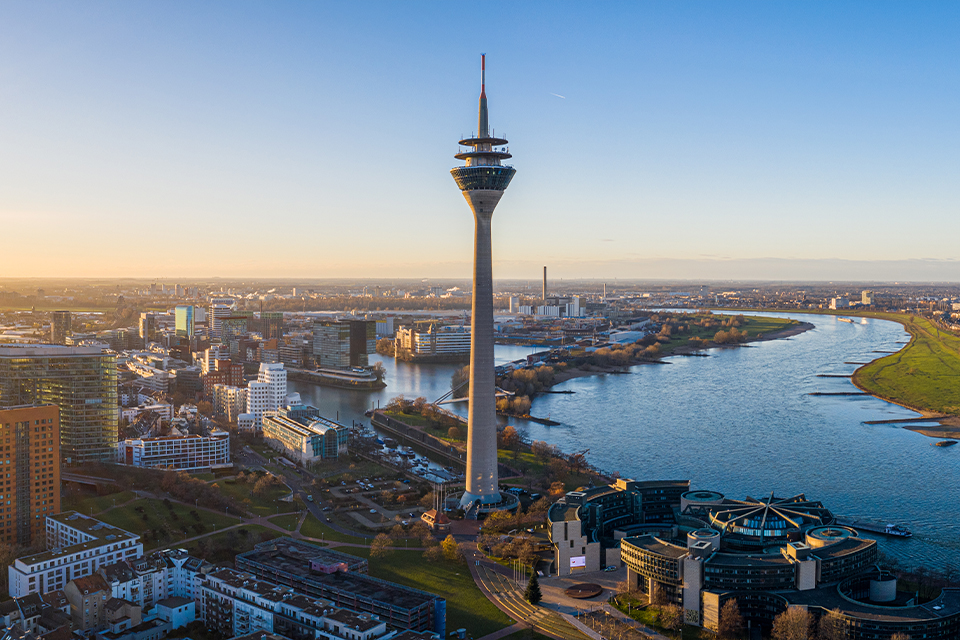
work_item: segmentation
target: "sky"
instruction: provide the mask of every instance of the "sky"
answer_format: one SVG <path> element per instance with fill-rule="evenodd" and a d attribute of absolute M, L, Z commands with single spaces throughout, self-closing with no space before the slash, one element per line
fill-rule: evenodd
<path fill-rule="evenodd" d="M 494 276 L 536 279 L 545 264 L 557 278 L 960 280 L 960 4 L 952 2 L 490 2 L 0 2 L 0 276 L 257 277 L 466 277 L 472 272 L 473 217 L 450 176 L 458 141 L 476 129 L 480 53 L 485 51 L 491 127 L 509 141 L 516 175 L 494 215 Z"/>

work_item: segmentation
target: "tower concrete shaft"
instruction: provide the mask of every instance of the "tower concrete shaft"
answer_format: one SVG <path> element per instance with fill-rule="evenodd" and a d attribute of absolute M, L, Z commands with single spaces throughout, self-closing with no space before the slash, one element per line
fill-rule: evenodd
<path fill-rule="evenodd" d="M 497 434 L 494 353 L 491 226 L 493 213 L 516 170 L 500 163 L 511 156 L 505 147 L 507 140 L 489 136 L 487 101 L 485 91 L 485 55 L 481 67 L 481 91 L 477 137 L 461 140 L 459 145 L 473 148 L 459 153 L 455 157 L 465 161 L 465 166 L 453 168 L 451 172 L 475 217 L 475 243 L 472 305 L 466 486 L 461 505 L 474 503 L 495 504 L 502 501 L 498 488 L 497 459 Z"/>

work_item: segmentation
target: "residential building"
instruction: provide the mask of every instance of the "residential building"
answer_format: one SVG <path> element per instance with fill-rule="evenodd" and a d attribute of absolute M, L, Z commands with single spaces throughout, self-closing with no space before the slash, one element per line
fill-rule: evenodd
<path fill-rule="evenodd" d="M 248 332 L 248 317 L 234 314 L 220 319 L 220 331 L 219 335 L 221 343 L 227 346 L 231 356 L 239 356 L 239 339 Z"/>
<path fill-rule="evenodd" d="M 238 387 L 244 385 L 244 370 L 242 362 L 237 362 L 227 359 L 218 359 L 214 361 L 214 368 L 204 375 L 203 380 L 204 396 L 208 398 L 213 398 L 216 385 L 224 385 Z"/>
<path fill-rule="evenodd" d="M 195 307 L 192 305 L 178 305 L 175 309 L 175 329 L 177 337 L 182 337 L 190 339 L 194 338 L 196 334 L 195 319 Z"/>
<path fill-rule="evenodd" d="M 116 457 L 117 431 L 119 419 L 117 372 L 115 356 L 95 347 L 70 347 L 50 345 L 16 345 L 0 345 L 0 408 L 30 404 L 56 404 L 60 411 L 60 436 L 61 458 L 68 464 L 80 464 L 93 461 L 113 461 Z"/>
<path fill-rule="evenodd" d="M 71 333 L 72 329 L 71 312 L 68 310 L 52 311 L 51 328 L 51 344 L 66 345 L 66 339 Z"/>
<path fill-rule="evenodd" d="M 397 330 L 394 341 L 395 345 L 395 355 L 398 359 L 425 362 L 449 362 L 469 360 L 471 337 L 469 327 L 457 325 L 438 326 L 431 323 L 425 332 L 415 327 L 402 327 Z"/>
<path fill-rule="evenodd" d="M 376 322 L 363 320 L 316 320 L 313 326 L 313 352 L 318 368 L 345 369 L 368 366 L 370 354 L 376 353 Z"/>
<path fill-rule="evenodd" d="M 215 384 L 213 388 L 213 399 L 214 415 L 225 419 L 229 422 L 237 422 L 238 416 L 242 413 L 246 412 L 247 406 L 247 388 L 223 384 Z"/>
<path fill-rule="evenodd" d="M 282 452 L 288 459 L 302 464 L 306 464 L 321 460 L 335 459 L 346 454 L 349 437 L 349 427 L 319 416 L 319 410 L 314 407 L 301 404 L 283 407 L 263 417 L 263 436 L 266 444 Z"/>
<path fill-rule="evenodd" d="M 60 512 L 60 455 L 59 410 L 54 404 L 0 408 L 0 442 L 6 442 L 6 458 L 0 461 L 0 501 L 9 505 L 0 510 L 0 543 L 30 545 L 35 534 L 43 532 L 45 516 Z"/>
<path fill-rule="evenodd" d="M 105 626 L 107 600 L 111 597 L 109 584 L 99 575 L 94 574 L 72 579 L 66 585 L 63 590 L 70 605 L 74 629 L 85 632 L 98 630 Z"/>
<path fill-rule="evenodd" d="M 861 294 L 861 304 L 866 305 L 864 306 L 869 306 L 873 305 L 874 299 L 874 292 L 867 290 L 863 290 Z"/>
<path fill-rule="evenodd" d="M 46 516 L 46 541 L 47 551 L 16 559 L 8 568 L 8 589 L 11 597 L 20 597 L 30 593 L 44 593 L 65 587 L 66 583 L 75 578 L 91 575 L 100 567 L 124 559 L 134 559 L 142 556 L 143 548 L 139 536 L 73 511 Z"/>
<path fill-rule="evenodd" d="M 227 468 L 231 468 L 229 434 L 225 431 L 215 429 L 205 436 L 190 434 L 152 437 L 126 440 L 120 443 L 118 449 L 118 463 L 141 467 L 166 468 L 187 471 Z"/>
<path fill-rule="evenodd" d="M 354 556 L 290 538 L 278 538 L 258 545 L 251 551 L 236 556 L 235 563 L 238 570 L 250 573 L 260 579 L 269 580 L 292 589 L 311 598 L 323 598 L 336 607 L 348 607 L 355 611 L 373 614 L 389 625 L 401 629 L 435 633 L 442 637 L 446 637 L 446 601 L 439 596 L 412 588 L 367 576 L 367 562 Z"/>
<path fill-rule="evenodd" d="M 831 298 L 829 304 L 829 308 L 833 310 L 849 308 L 850 304 L 848 298 L 840 296 Z"/>

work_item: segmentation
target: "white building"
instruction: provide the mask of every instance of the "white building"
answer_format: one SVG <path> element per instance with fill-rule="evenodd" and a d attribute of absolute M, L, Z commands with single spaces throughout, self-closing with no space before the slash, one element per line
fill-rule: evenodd
<path fill-rule="evenodd" d="M 189 471 L 231 467 L 229 434 L 225 431 L 213 430 L 208 436 L 193 435 L 152 437 L 126 440 L 118 444 L 118 463 L 142 467 L 155 467 Z"/>
<path fill-rule="evenodd" d="M 237 422 L 239 415 L 247 411 L 247 389 L 223 384 L 214 384 L 213 402 L 214 412 L 216 416 L 225 418 L 229 422 Z"/>
<path fill-rule="evenodd" d="M 470 350 L 470 327 L 455 325 L 440 326 L 430 325 L 427 331 L 421 331 L 416 328 L 401 327 L 397 330 L 395 338 L 395 352 L 414 359 L 433 357 L 450 357 L 469 356 Z"/>
<path fill-rule="evenodd" d="M 842 309 L 849 308 L 849 300 L 845 297 L 835 297 L 830 300 L 829 308 L 834 310 L 838 309 Z"/>
<path fill-rule="evenodd" d="M 222 319 L 233 314 L 234 307 L 231 300 L 231 304 L 223 304 L 211 303 L 209 307 L 208 318 L 208 325 L 211 337 L 218 338 L 221 336 L 221 331 Z"/>
<path fill-rule="evenodd" d="M 267 411 L 275 411 L 285 404 L 287 393 L 287 373 L 284 369 L 283 363 L 261 363 L 258 375 L 258 381 L 248 383 L 246 413 L 253 414 L 254 418 L 254 428 L 259 430 L 262 426 L 263 413 Z"/>
<path fill-rule="evenodd" d="M 144 550 L 139 536 L 72 511 L 46 517 L 46 541 L 47 551 L 17 559 L 8 567 L 9 593 L 12 597 L 20 597 L 32 593 L 44 593 L 62 588 L 72 579 L 93 574 L 102 566 L 122 560 L 139 558 Z"/>
<path fill-rule="evenodd" d="M 285 457 L 303 464 L 326 459 L 336 459 L 347 453 L 349 437 L 349 428 L 336 422 L 322 417 L 316 408 L 298 403 L 280 409 L 265 416 L 263 420 L 263 432 L 264 442 L 269 446 L 284 453 Z"/>
<path fill-rule="evenodd" d="M 173 419 L 173 405 L 166 403 L 156 403 L 154 404 L 141 404 L 140 406 L 127 408 L 121 410 L 121 418 L 126 420 L 130 423 L 135 422 L 142 413 L 153 412 L 160 415 L 163 420 L 170 421 Z"/>

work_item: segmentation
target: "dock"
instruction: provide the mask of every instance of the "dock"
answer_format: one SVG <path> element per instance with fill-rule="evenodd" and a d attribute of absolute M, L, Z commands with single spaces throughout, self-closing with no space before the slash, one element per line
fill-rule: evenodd
<path fill-rule="evenodd" d="M 816 378 L 817 377 L 822 378 L 851 378 L 853 374 L 817 374 Z"/>
<path fill-rule="evenodd" d="M 858 392 L 811 392 L 806 395 L 813 396 L 868 396 L 872 394 L 856 391 Z"/>

